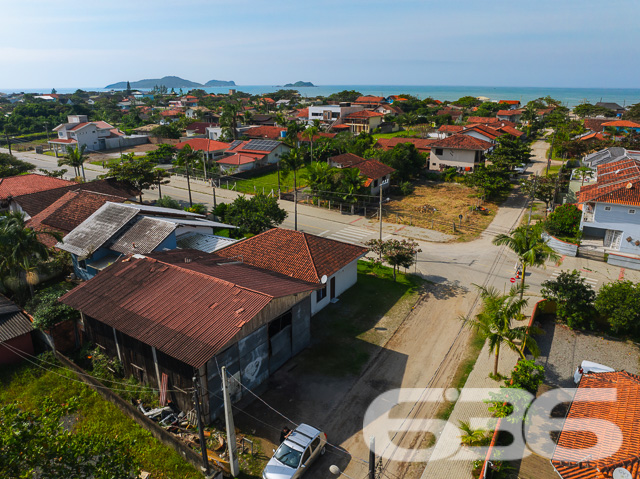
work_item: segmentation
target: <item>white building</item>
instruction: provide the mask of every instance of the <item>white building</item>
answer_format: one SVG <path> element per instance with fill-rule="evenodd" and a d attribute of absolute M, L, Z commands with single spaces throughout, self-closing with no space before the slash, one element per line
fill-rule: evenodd
<path fill-rule="evenodd" d="M 310 106 L 308 114 L 308 123 L 311 124 L 314 120 L 318 120 L 329 123 L 333 123 L 351 113 L 364 110 L 364 107 L 360 106 L 353 106 L 349 103 L 342 103 L 338 105 L 326 105 Z"/>

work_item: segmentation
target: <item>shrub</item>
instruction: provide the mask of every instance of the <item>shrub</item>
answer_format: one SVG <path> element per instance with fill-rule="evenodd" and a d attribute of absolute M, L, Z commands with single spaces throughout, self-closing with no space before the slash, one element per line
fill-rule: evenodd
<path fill-rule="evenodd" d="M 48 330 L 57 324 L 64 321 L 76 319 L 79 315 L 74 309 L 58 301 L 59 297 L 66 293 L 68 289 L 62 285 L 56 285 L 38 292 L 33 299 L 28 302 L 25 309 L 30 312 L 34 319 L 33 323 L 36 328 L 43 330 Z"/>
<path fill-rule="evenodd" d="M 155 202 L 155 206 L 175 209 L 180 210 L 182 209 L 178 201 L 170 197 L 165 195 L 160 198 Z"/>
<path fill-rule="evenodd" d="M 556 279 L 546 281 L 542 283 L 541 295 L 547 300 L 554 301 L 557 306 L 557 310 L 556 315 L 559 320 L 566 323 L 571 328 L 588 328 L 593 329 L 593 322 L 594 314 L 593 303 L 596 295 L 592 288 L 581 276 L 578 271 L 574 270 L 571 272 L 564 271 L 560 273 Z"/>
<path fill-rule="evenodd" d="M 207 209 L 205 205 L 200 203 L 196 203 L 192 205 L 192 206 L 184 208 L 185 211 L 199 214 L 206 215 L 207 213 Z"/>
<path fill-rule="evenodd" d="M 566 204 L 558 207 L 550 214 L 544 224 L 546 231 L 555 236 L 560 236 L 574 238 L 581 236 L 579 227 L 582 213 L 574 204 Z"/>
<path fill-rule="evenodd" d="M 415 188 L 413 184 L 409 181 L 405 181 L 400 184 L 400 189 L 402 193 L 402 195 L 406 196 L 410 195 L 414 192 Z"/>
<path fill-rule="evenodd" d="M 634 283 L 630 281 L 618 281 L 603 285 L 598 294 L 595 301 L 595 308 L 607 321 L 614 333 L 631 334 L 639 335 L 640 331 L 640 285 Z"/>

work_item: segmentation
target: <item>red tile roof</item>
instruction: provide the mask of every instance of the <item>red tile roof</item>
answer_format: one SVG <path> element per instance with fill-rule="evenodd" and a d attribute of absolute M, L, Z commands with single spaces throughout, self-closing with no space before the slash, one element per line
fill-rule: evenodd
<path fill-rule="evenodd" d="M 243 153 L 237 153 L 218 160 L 217 159 L 217 163 L 221 164 L 230 165 L 234 165 L 239 166 L 245 164 L 253 163 L 260 159 L 264 158 L 265 155 L 251 155 Z"/>
<path fill-rule="evenodd" d="M 361 175 L 366 176 L 370 180 L 374 180 L 382 178 L 396 171 L 395 169 L 376 160 L 366 160 L 354 166 L 359 170 Z"/>
<path fill-rule="evenodd" d="M 614 121 L 609 121 L 604 123 L 603 122 L 601 126 L 605 127 L 610 126 L 614 127 L 633 128 L 640 128 L 640 124 L 631 121 L 625 120 L 616 120 Z"/>
<path fill-rule="evenodd" d="M 186 129 L 188 131 L 192 131 L 196 133 L 197 134 L 206 134 L 206 129 L 210 127 L 217 127 L 218 125 L 217 123 L 203 122 L 194 122 L 187 126 Z"/>
<path fill-rule="evenodd" d="M 552 464 L 562 479 L 612 479 L 615 468 L 622 467 L 628 470 L 634 479 L 640 478 L 640 436 L 637 431 L 637 426 L 640 421 L 640 377 L 620 370 L 620 372 L 588 373 L 583 375 L 568 412 L 566 421 L 589 421 L 588 428 L 577 428 L 579 430 L 563 429 L 558 439 L 558 443 L 552 458 Z M 619 447 L 613 441 L 612 428 L 617 428 L 621 436 L 622 443 Z M 585 448 L 593 448 L 591 455 L 585 453 Z M 612 390 L 610 395 L 605 393 L 605 389 Z"/>
<path fill-rule="evenodd" d="M 345 116 L 346 121 L 347 120 L 352 119 L 366 119 L 374 117 L 382 117 L 385 115 L 381 113 L 368 110 L 362 110 L 360 111 L 353 112 Z"/>
<path fill-rule="evenodd" d="M 487 137 L 492 140 L 498 138 L 502 133 L 493 128 L 489 126 L 483 125 L 474 125 L 466 128 L 461 132 L 464 134 L 474 131 L 483 135 Z"/>
<path fill-rule="evenodd" d="M 525 134 L 523 133 L 525 132 L 516 129 L 509 125 L 505 125 L 497 128 L 501 132 L 509 134 L 515 137 L 519 137 Z"/>
<path fill-rule="evenodd" d="M 337 135 L 335 133 L 321 132 L 317 132 L 317 133 L 313 135 L 313 141 L 315 142 L 319 140 L 321 138 L 333 138 Z M 304 142 L 310 142 L 309 138 L 308 137 L 303 135 L 303 133 L 298 133 L 298 140 Z"/>
<path fill-rule="evenodd" d="M 360 257 L 367 253 L 367 248 L 349 244 L 301 232 L 278 228 L 274 228 L 258 235 L 238 242 L 217 251 L 216 254 L 231 258 L 241 257 L 243 262 L 262 268 L 278 272 L 291 277 L 314 283 L 320 283 L 323 276 L 329 277 Z"/>
<path fill-rule="evenodd" d="M 352 167 L 366 160 L 363 158 L 351 153 L 345 153 L 340 155 L 334 156 L 329 158 L 329 161 L 341 165 L 341 167 Z"/>
<path fill-rule="evenodd" d="M 265 125 L 251 128 L 242 133 L 250 138 L 264 138 L 271 139 L 275 140 L 281 138 L 281 132 L 287 132 L 286 128 L 279 127 L 275 126 L 269 126 Z"/>
<path fill-rule="evenodd" d="M 355 104 L 362 103 L 370 104 L 373 103 L 379 103 L 383 102 L 385 98 L 384 97 L 372 96 L 361 96 L 356 99 Z"/>
<path fill-rule="evenodd" d="M 386 151 L 394 148 L 397 144 L 409 143 L 413 144 L 418 151 L 426 153 L 430 151 L 433 143 L 437 141 L 436 139 L 430 139 L 408 138 L 397 137 L 393 138 L 382 138 L 378 139 L 375 146 L 379 146 Z"/>
<path fill-rule="evenodd" d="M 230 143 L 222 142 L 205 138 L 194 138 L 176 144 L 175 148 L 179 149 L 183 149 L 188 144 L 193 150 L 200 151 L 205 151 L 209 152 L 229 149 Z"/>
<path fill-rule="evenodd" d="M 441 125 L 439 129 L 438 130 L 439 132 L 448 133 L 457 133 L 463 130 L 464 128 L 463 126 L 459 125 L 450 125 L 444 124 L 446 125 Z"/>
<path fill-rule="evenodd" d="M 602 131 L 602 125 L 605 123 L 611 122 L 613 120 L 609 119 L 585 119 L 584 121 L 584 125 L 587 130 L 594 131 Z"/>
<path fill-rule="evenodd" d="M 0 178 L 0 199 L 4 199 L 38 192 L 58 188 L 65 186 L 76 185 L 76 183 L 70 181 L 38 174 L 28 174 L 12 177 Z"/>
<path fill-rule="evenodd" d="M 58 139 L 48 140 L 48 143 L 53 143 L 72 144 L 76 144 L 78 140 L 72 139 L 56 138 Z"/>
<path fill-rule="evenodd" d="M 438 140 L 431 145 L 432 149 L 437 147 L 438 148 L 458 149 L 467 150 L 478 150 L 485 151 L 494 146 L 490 143 L 464 134 L 456 134 L 444 139 Z"/>
<path fill-rule="evenodd" d="M 332 126 L 332 129 L 348 129 L 352 128 L 348 125 L 343 124 L 340 124 Z"/>
<path fill-rule="evenodd" d="M 597 166 L 597 182 L 593 184 L 582 186 L 578 194 L 579 202 L 599 202 L 629 205 L 640 206 L 640 160 L 626 159 Z"/>
<path fill-rule="evenodd" d="M 577 139 L 580 141 L 595 140 L 605 140 L 605 139 L 604 135 L 600 132 L 592 132 Z"/>
<path fill-rule="evenodd" d="M 108 123 L 103 121 L 94 121 L 96 122 L 91 122 L 99 129 L 114 129 L 114 127 Z"/>
<path fill-rule="evenodd" d="M 309 108 L 305 108 L 297 110 L 296 115 L 296 117 L 301 118 L 308 118 L 309 114 Z"/>
<path fill-rule="evenodd" d="M 497 116 L 513 116 L 520 115 L 524 112 L 521 110 L 516 110 L 518 109 L 514 110 L 500 110 L 497 112 Z"/>
<path fill-rule="evenodd" d="M 180 250 L 141 258 L 129 257 L 117 262 L 63 296 L 61 301 L 91 317 L 165 353 L 170 356 L 194 367 L 200 367 L 229 344 L 239 334 L 246 334 L 243 327 L 254 319 L 274 298 L 312 292 L 318 286 L 244 264 L 222 264 L 219 257 L 192 250 Z M 190 263 L 184 262 L 187 257 L 191 259 Z"/>
<path fill-rule="evenodd" d="M 166 117 L 183 115 L 184 113 L 183 111 L 174 109 L 170 109 L 172 110 L 164 110 L 160 112 L 160 115 Z"/>
<path fill-rule="evenodd" d="M 65 235 L 76 227 L 85 220 L 106 202 L 110 202 L 121 203 L 125 201 L 125 197 L 109 195 L 82 190 L 76 191 L 67 191 L 63 196 L 48 207 L 30 219 L 26 224 L 34 230 L 42 230 L 47 229 L 57 231 Z M 44 235 L 40 237 L 40 241 L 48 247 L 53 247 L 58 242 L 53 237 Z"/>
<path fill-rule="evenodd" d="M 518 105 L 520 104 L 520 101 L 516 100 L 501 100 L 497 103 L 501 104 Z"/>
<path fill-rule="evenodd" d="M 485 117 L 473 116 L 469 116 L 467 120 L 468 124 L 488 124 L 501 123 L 501 120 L 498 119 L 494 117 Z"/>

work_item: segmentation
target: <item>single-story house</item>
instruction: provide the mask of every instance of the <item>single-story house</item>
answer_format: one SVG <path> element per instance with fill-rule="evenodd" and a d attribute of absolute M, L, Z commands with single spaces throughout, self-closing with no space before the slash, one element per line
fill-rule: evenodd
<path fill-rule="evenodd" d="M 461 134 L 457 134 L 435 142 L 431 146 L 431 151 L 429 161 L 429 169 L 438 170 L 442 171 L 449 168 L 453 167 L 460 172 L 472 172 L 478 166 L 484 164 L 486 154 L 493 149 L 494 145 L 486 141 L 467 135 Z"/>
<path fill-rule="evenodd" d="M 85 280 L 91 278 L 124 255 L 131 254 L 147 254 L 152 252 L 176 249 L 178 238 L 183 234 L 194 232 L 213 234 L 217 228 L 235 228 L 233 226 L 208 220 L 202 215 L 174 209 L 142 205 L 111 203 L 107 202 L 68 234 L 56 247 L 71 254 L 74 270 L 77 277 Z"/>
<path fill-rule="evenodd" d="M 0 365 L 4 365 L 22 361 L 25 355 L 34 355 L 32 336 L 33 327 L 31 321 L 24 311 L 14 303 L 4 296 L 0 294 Z"/>
<path fill-rule="evenodd" d="M 199 377 L 203 392 L 201 408 L 206 424 L 223 415 L 224 405 L 221 392 L 220 368 L 224 365 L 232 378 L 230 382 L 232 402 L 236 402 L 246 395 L 248 390 L 256 390 L 285 362 L 310 344 L 310 296 L 320 286 L 240 262 L 197 251 L 184 249 L 144 255 L 139 254 L 123 257 L 101 273 L 63 296 L 60 301 L 81 312 L 80 327 L 84 337 L 102 348 L 107 354 L 120 360 L 127 375 L 133 375 L 146 384 L 160 390 L 163 376 L 167 376 L 168 395 L 183 411 L 190 411 L 193 406 L 191 394 L 194 374 Z"/>
<path fill-rule="evenodd" d="M 634 122 L 627 120 L 615 120 L 607 122 L 601 124 L 603 133 L 606 129 L 606 127 L 611 127 L 615 128 L 616 132 L 629 132 L 640 133 L 640 123 Z"/>
<path fill-rule="evenodd" d="M 438 140 L 434 139 L 406 138 L 400 137 L 393 138 L 379 138 L 374 146 L 375 147 L 380 148 L 386 151 L 393 149 L 397 144 L 411 143 L 420 153 L 424 153 L 428 156 L 431 150 L 431 145 Z"/>
<path fill-rule="evenodd" d="M 185 130 L 187 137 L 205 137 L 207 134 L 207 128 L 213 128 L 219 125 L 218 123 L 212 122 L 194 122 L 187 126 Z"/>
<path fill-rule="evenodd" d="M 256 166 L 263 166 L 269 164 L 274 164 L 279 162 L 282 156 L 290 150 L 288 146 L 282 142 L 273 140 L 263 139 L 254 139 L 245 141 L 241 140 L 236 140 L 231 143 L 226 153 L 228 155 L 242 154 L 248 157 L 253 157 L 257 160 Z"/>
<path fill-rule="evenodd" d="M 517 109 L 513 110 L 499 110 L 495 116 L 500 120 L 506 120 L 511 121 L 515 123 L 519 122 L 523 114 L 523 110 Z"/>
<path fill-rule="evenodd" d="M 260 268 L 277 272 L 296 279 L 315 284 L 320 287 L 311 298 L 311 315 L 315 314 L 357 282 L 357 261 L 367 253 L 367 248 L 305 233 L 281 228 L 274 228 L 255 236 L 239 241 L 216 252 L 217 255 L 239 260 Z"/>
<path fill-rule="evenodd" d="M 453 135 L 461 132 L 465 128 L 460 125 L 454 125 L 444 124 L 439 127 L 438 132 L 438 138 L 442 139 Z"/>
<path fill-rule="evenodd" d="M 367 178 L 365 186 L 370 188 L 370 194 L 375 196 L 379 194 L 381 187 L 383 191 L 390 187 L 390 176 L 396 170 L 376 160 L 370 160 L 363 158 L 351 153 L 346 153 L 329 158 L 329 162 L 330 166 L 338 168 L 357 168 L 362 176 Z"/>
<path fill-rule="evenodd" d="M 614 112 L 616 116 L 620 117 L 620 116 L 626 112 L 626 111 L 625 107 L 621 106 L 618 104 L 614 102 L 597 102 L 594 106 L 606 108 Z"/>
<path fill-rule="evenodd" d="M 216 160 L 222 157 L 231 144 L 214 140 L 207 138 L 194 138 L 177 143 L 174 148 L 181 150 L 188 145 L 195 151 L 203 151 L 207 160 Z"/>
<path fill-rule="evenodd" d="M 502 136 L 503 133 L 498 131 L 491 127 L 483 125 L 474 125 L 469 127 L 464 128 L 460 133 L 466 135 L 485 141 L 492 144 L 495 144 L 498 137 Z"/>
<path fill-rule="evenodd" d="M 509 109 L 514 110 L 520 108 L 521 103 L 517 100 L 500 100 L 497 104 L 504 105 L 505 105 L 509 107 Z"/>
<path fill-rule="evenodd" d="M 640 477 L 640 437 L 637 433 L 637 425 L 640 418 L 640 377 L 624 371 L 612 372 L 590 373 L 583 374 L 568 411 L 563 428 L 558 437 L 551 461 L 553 467 L 561 479 L 601 479 L 636 478 Z M 613 472 L 623 468 L 626 472 L 622 471 Z"/>
<path fill-rule="evenodd" d="M 245 136 L 252 139 L 266 139 L 277 140 L 283 137 L 286 133 L 286 128 L 275 126 L 271 126 L 265 125 L 263 126 L 258 126 L 247 129 L 243 134 Z"/>

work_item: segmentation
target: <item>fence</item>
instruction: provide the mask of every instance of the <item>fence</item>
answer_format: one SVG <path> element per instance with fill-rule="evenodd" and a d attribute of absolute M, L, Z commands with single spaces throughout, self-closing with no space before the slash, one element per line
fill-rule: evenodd
<path fill-rule="evenodd" d="M 196 452 L 157 424 L 141 414 L 139 410 L 130 404 L 108 388 L 66 357 L 57 351 L 56 356 L 59 361 L 74 372 L 78 378 L 90 387 L 106 400 L 110 401 L 125 414 L 151 433 L 159 441 L 177 451 L 186 460 L 199 470 L 202 465 L 202 457 Z M 213 469 L 217 471 L 215 479 L 221 479 L 223 476 L 222 470 L 215 465 L 215 463 L 211 465 Z"/>
<path fill-rule="evenodd" d="M 579 245 L 567 242 L 554 237 L 547 233 L 542 233 L 542 237 L 549 247 L 550 247 L 556 252 L 563 255 L 575 257 L 578 255 Z"/>

